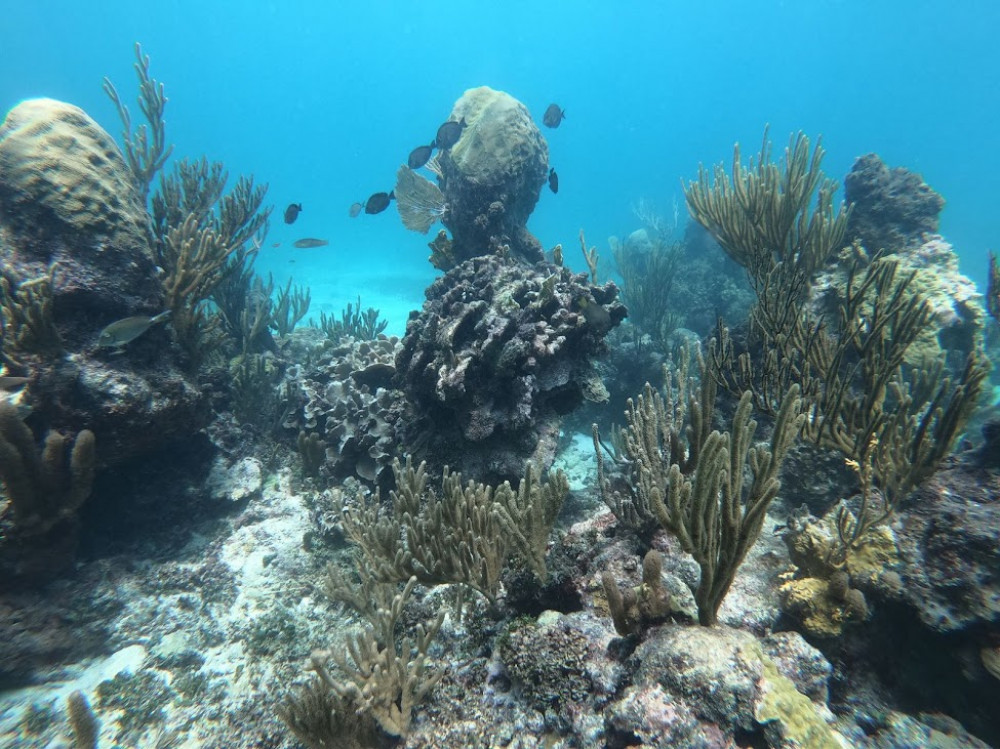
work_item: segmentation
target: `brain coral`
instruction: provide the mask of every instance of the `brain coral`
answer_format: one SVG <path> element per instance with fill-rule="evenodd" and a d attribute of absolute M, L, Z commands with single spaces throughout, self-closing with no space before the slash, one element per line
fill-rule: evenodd
<path fill-rule="evenodd" d="M 16 215 L 23 225 L 10 227 L 15 230 L 39 229 L 59 234 L 77 232 L 112 234 L 124 230 L 142 233 L 146 220 L 146 214 L 132 180 L 132 175 L 113 139 L 79 107 L 50 99 L 33 99 L 22 102 L 10 111 L 0 129 L 0 207 L 9 215 Z"/>
<path fill-rule="evenodd" d="M 441 187 L 449 208 L 442 222 L 452 231 L 456 261 L 490 253 L 500 245 L 508 244 L 514 253 L 532 261 L 542 260 L 541 243 L 526 229 L 526 223 L 536 204 L 548 174 L 548 146 L 526 107 L 508 94 L 484 86 L 466 91 L 453 108 L 450 120 L 466 122 L 461 138 L 452 148 L 440 155 Z"/>

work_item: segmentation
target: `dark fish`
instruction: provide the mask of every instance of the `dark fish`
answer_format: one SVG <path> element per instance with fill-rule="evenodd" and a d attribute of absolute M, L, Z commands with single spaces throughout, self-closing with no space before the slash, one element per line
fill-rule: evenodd
<path fill-rule="evenodd" d="M 442 149 L 448 149 L 455 145 L 459 140 L 466 125 L 464 116 L 460 122 L 450 121 L 445 122 L 439 127 L 435 141 L 437 148 Z"/>
<path fill-rule="evenodd" d="M 309 249 L 327 246 L 329 244 L 328 240 L 315 238 L 303 238 L 294 242 L 294 247 L 301 249 Z"/>
<path fill-rule="evenodd" d="M 559 185 L 559 179 L 557 174 L 554 169 L 550 169 L 548 177 L 548 183 L 550 190 L 554 193 L 558 193 Z"/>
<path fill-rule="evenodd" d="M 281 246 L 281 242 L 275 242 L 271 244 L 273 248 L 277 248 Z"/>
<path fill-rule="evenodd" d="M 423 167 L 429 160 L 433 152 L 434 144 L 421 146 L 414 149 L 409 155 L 407 163 L 411 169 L 417 169 Z"/>
<path fill-rule="evenodd" d="M 564 111 L 558 105 L 553 103 L 546 110 L 543 116 L 543 124 L 550 128 L 558 128 L 561 122 L 566 116 Z"/>
<path fill-rule="evenodd" d="M 284 213 L 284 222 L 287 224 L 293 224 L 297 218 L 299 213 L 303 210 L 302 203 L 298 204 L 290 204 L 286 209 Z"/>
<path fill-rule="evenodd" d="M 364 207 L 365 213 L 373 215 L 380 213 L 386 209 L 390 205 L 391 200 L 395 198 L 394 191 L 388 193 L 378 192 L 369 197 Z"/>
<path fill-rule="evenodd" d="M 592 298 L 588 295 L 577 300 L 577 304 L 586 322 L 593 328 L 603 334 L 609 331 L 613 326 L 611 319 L 610 312 L 603 306 L 594 302 Z"/>
<path fill-rule="evenodd" d="M 363 211 L 364 205 L 359 202 L 354 202 L 350 207 L 349 211 L 349 215 L 351 218 L 355 218 Z"/>
<path fill-rule="evenodd" d="M 146 316 L 132 316 L 117 321 L 110 324 L 101 331 L 97 343 L 98 347 L 109 347 L 120 348 L 141 335 L 153 325 L 171 317 L 169 310 L 152 317 Z"/>

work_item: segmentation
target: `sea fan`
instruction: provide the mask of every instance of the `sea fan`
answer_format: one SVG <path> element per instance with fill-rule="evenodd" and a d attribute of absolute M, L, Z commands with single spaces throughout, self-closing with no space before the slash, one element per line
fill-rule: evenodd
<path fill-rule="evenodd" d="M 440 189 L 434 183 L 418 174 L 407 166 L 403 164 L 397 172 L 397 181 L 395 187 L 396 204 L 403 223 L 406 228 L 426 234 L 432 225 L 442 217 L 446 208 L 444 196 Z"/>

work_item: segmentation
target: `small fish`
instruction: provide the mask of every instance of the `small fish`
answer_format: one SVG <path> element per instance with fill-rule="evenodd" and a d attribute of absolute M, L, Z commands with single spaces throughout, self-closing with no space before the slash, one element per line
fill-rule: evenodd
<path fill-rule="evenodd" d="M 565 111 L 560 108 L 558 104 L 552 103 L 546 110 L 543 116 L 543 124 L 550 128 L 558 128 L 562 120 L 566 118 Z"/>
<path fill-rule="evenodd" d="M 292 203 L 287 207 L 284 213 L 284 222 L 287 224 L 293 224 L 296 220 L 299 214 L 303 209 L 302 203 L 296 204 Z"/>
<path fill-rule="evenodd" d="M 388 193 L 382 192 L 378 192 L 369 197 L 365 205 L 365 213 L 372 215 L 380 213 L 388 207 L 391 201 L 395 198 L 394 191 Z"/>
<path fill-rule="evenodd" d="M 350 206 L 349 213 L 350 218 L 356 218 L 363 211 L 364 205 L 360 202 L 355 202 Z"/>
<path fill-rule="evenodd" d="M 407 163 L 411 169 L 417 169 L 422 167 L 427 163 L 431 156 L 434 148 L 434 142 L 432 144 L 415 148 L 409 155 Z"/>
<path fill-rule="evenodd" d="M 434 142 L 438 148 L 442 150 L 450 148 L 458 142 L 466 125 L 465 117 L 459 122 L 449 120 L 442 124 L 439 128 Z"/>
<path fill-rule="evenodd" d="M 324 239 L 312 238 L 303 238 L 294 242 L 294 247 L 301 249 L 310 249 L 322 247 L 329 245 L 329 241 Z"/>
<path fill-rule="evenodd" d="M 554 169 L 550 169 L 548 177 L 548 183 L 550 190 L 554 193 L 558 193 L 559 185 L 559 179 L 557 174 Z"/>
<path fill-rule="evenodd" d="M 594 302 L 592 298 L 588 295 L 580 298 L 576 300 L 576 304 L 585 320 L 591 327 L 601 332 L 602 335 L 608 331 L 613 327 L 610 312 L 603 306 Z"/>
<path fill-rule="evenodd" d="M 281 246 L 281 242 L 276 242 L 272 243 L 272 248 L 278 248 Z"/>
<path fill-rule="evenodd" d="M 170 316 L 169 310 L 152 317 L 146 316 L 131 316 L 112 323 L 103 329 L 99 335 L 97 346 L 103 348 L 107 347 L 116 348 L 121 348 L 147 331 L 152 325 L 167 320 Z"/>
<path fill-rule="evenodd" d="M 15 390 L 23 386 L 29 382 L 30 378 L 26 377 L 6 376 L 0 376 L 0 390 L 7 391 Z"/>

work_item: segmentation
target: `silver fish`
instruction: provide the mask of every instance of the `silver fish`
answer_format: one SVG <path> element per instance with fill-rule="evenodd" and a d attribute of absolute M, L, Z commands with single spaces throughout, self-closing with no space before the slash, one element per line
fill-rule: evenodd
<path fill-rule="evenodd" d="M 29 382 L 31 378 L 0 375 L 0 391 L 10 391 L 15 390 L 23 386 Z"/>
<path fill-rule="evenodd" d="M 314 238 L 305 238 L 297 240 L 293 244 L 293 246 L 300 249 L 310 249 L 322 247 L 329 245 L 329 241 L 324 239 Z"/>
<path fill-rule="evenodd" d="M 98 347 L 107 347 L 120 348 L 141 335 L 153 325 L 168 319 L 170 315 L 169 310 L 152 317 L 144 316 L 132 316 L 117 321 L 110 324 L 101 331 L 98 340 Z"/>

